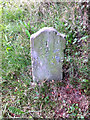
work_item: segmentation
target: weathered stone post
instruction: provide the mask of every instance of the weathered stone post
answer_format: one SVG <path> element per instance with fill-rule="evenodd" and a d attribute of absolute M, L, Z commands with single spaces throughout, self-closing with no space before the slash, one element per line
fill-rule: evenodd
<path fill-rule="evenodd" d="M 39 82 L 38 81 L 44 82 L 42 81 L 46 80 L 61 80 L 63 78 L 62 73 L 62 68 L 64 55 L 63 51 L 65 48 L 65 35 L 61 34 L 54 29 L 55 28 L 49 27 L 45 27 L 39 30 L 39 31 L 32 35 L 31 36 L 30 40 L 31 50 L 32 69 L 33 81 Z"/>

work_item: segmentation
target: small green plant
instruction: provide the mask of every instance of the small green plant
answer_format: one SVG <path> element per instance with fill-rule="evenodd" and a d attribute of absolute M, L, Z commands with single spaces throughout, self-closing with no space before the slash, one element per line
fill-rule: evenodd
<path fill-rule="evenodd" d="M 9 112 L 10 112 L 16 115 L 20 115 L 24 114 L 24 112 L 20 110 L 20 109 L 13 106 L 11 106 L 8 108 Z"/>
<path fill-rule="evenodd" d="M 24 20 L 24 22 L 20 21 L 20 22 L 25 28 L 25 32 L 29 40 L 32 33 L 33 34 L 35 31 L 33 27 L 31 27 L 30 22 L 30 20 L 27 24 Z"/>
<path fill-rule="evenodd" d="M 81 109 L 80 109 L 78 104 L 74 103 L 76 104 L 72 104 L 72 106 L 68 107 L 68 111 L 66 111 L 70 114 L 70 118 L 74 117 L 75 118 L 84 118 L 84 116 L 82 114 Z"/>

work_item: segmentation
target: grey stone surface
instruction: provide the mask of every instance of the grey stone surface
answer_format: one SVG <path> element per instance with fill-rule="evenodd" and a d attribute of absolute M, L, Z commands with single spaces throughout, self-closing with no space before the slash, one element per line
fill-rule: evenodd
<path fill-rule="evenodd" d="M 45 27 L 39 30 L 39 31 L 32 35 L 31 36 L 30 40 L 31 50 L 32 69 L 33 81 L 37 81 L 35 82 L 41 81 L 41 82 L 45 80 L 61 80 L 63 76 L 62 75 L 62 68 L 64 55 L 63 51 L 65 48 L 65 35 L 61 34 L 54 29 L 54 28 L 49 27 Z"/>

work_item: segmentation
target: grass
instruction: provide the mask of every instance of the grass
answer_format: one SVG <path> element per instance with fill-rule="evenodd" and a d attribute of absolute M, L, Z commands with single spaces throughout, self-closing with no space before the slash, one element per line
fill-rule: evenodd
<path fill-rule="evenodd" d="M 8 2 L 2 2 L 2 6 L 1 10 L 3 15 L 2 18 L 2 22 L 0 30 L 3 30 L 2 37 L 2 79 L 1 84 L 2 88 L 1 93 L 2 91 L 2 118 L 6 117 L 11 118 L 16 117 L 35 118 L 33 117 L 46 118 L 57 118 L 61 117 L 66 118 L 66 117 L 73 118 L 77 117 L 78 118 L 84 118 L 88 117 L 88 109 L 89 105 L 88 101 L 89 91 L 88 68 L 88 51 L 87 44 L 88 46 L 87 38 L 88 40 L 88 35 L 82 24 L 81 25 L 79 19 L 74 22 L 78 24 L 72 25 L 73 21 L 69 20 L 61 13 L 59 17 L 57 13 L 61 11 L 66 10 L 67 6 L 66 4 L 58 5 L 59 4 L 49 3 L 43 4 L 36 8 L 33 3 L 31 7 L 26 3 L 21 7 L 15 3 L 15 6 Z M 43 86 L 38 85 L 32 82 L 32 76 L 31 62 L 30 45 L 30 36 L 41 28 L 45 27 L 47 26 L 56 28 L 59 32 L 67 34 L 66 41 L 65 56 L 63 68 L 64 72 L 64 77 L 63 82 L 58 82 L 52 81 L 44 83 Z M 64 16 L 67 22 L 61 20 Z M 73 9 L 69 5 L 68 10 Z M 49 11 L 48 13 L 47 15 L 47 11 Z M 69 14 L 69 12 L 66 13 Z M 41 90 L 41 92 L 38 91 Z"/>

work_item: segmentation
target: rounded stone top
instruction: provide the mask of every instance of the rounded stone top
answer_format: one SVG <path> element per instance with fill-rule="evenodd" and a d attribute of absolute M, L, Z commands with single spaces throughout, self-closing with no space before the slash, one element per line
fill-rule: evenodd
<path fill-rule="evenodd" d="M 33 39 L 40 35 L 41 33 L 46 32 L 54 32 L 58 35 L 64 38 L 65 38 L 65 35 L 60 33 L 55 29 L 52 27 L 45 27 L 41 29 L 37 32 L 31 35 L 30 39 Z"/>

